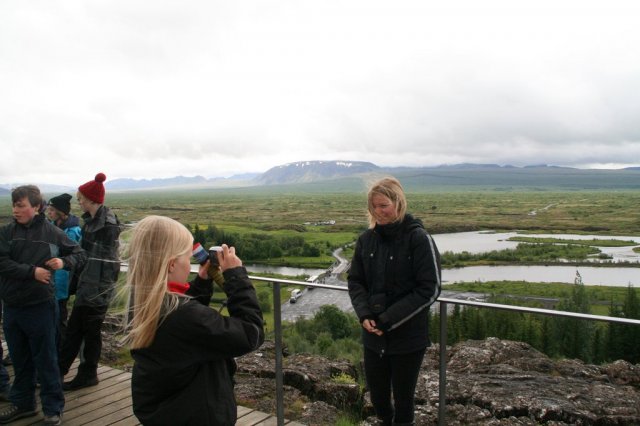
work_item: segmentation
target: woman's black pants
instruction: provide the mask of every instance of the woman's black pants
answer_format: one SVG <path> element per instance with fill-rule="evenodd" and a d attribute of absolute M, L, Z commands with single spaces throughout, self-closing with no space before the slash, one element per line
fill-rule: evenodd
<path fill-rule="evenodd" d="M 364 348 L 364 363 L 365 375 L 370 394 L 371 400 L 377 415 L 386 424 L 393 424 L 412 423 L 414 419 L 414 395 L 420 368 L 426 349 L 406 354 L 396 355 L 381 355 L 371 350 Z"/>
<path fill-rule="evenodd" d="M 79 352 L 84 340 L 83 358 L 81 356 L 81 363 L 78 369 L 78 375 L 89 378 L 96 377 L 102 346 L 101 328 L 105 318 L 108 306 L 95 307 L 87 306 L 74 306 L 71 311 L 59 361 L 60 372 L 63 376 L 68 372 L 72 364 Z"/>

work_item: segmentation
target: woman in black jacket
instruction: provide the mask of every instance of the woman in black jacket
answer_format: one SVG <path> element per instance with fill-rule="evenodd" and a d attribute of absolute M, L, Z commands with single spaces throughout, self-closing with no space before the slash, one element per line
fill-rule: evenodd
<path fill-rule="evenodd" d="M 348 278 L 349 295 L 356 313 L 363 328 L 364 362 L 365 374 L 372 402 L 377 415 L 385 425 L 414 424 L 414 395 L 419 371 L 426 348 L 431 344 L 428 335 L 428 309 L 440 294 L 440 257 L 434 241 L 424 228 L 421 221 L 406 213 L 407 205 L 403 189 L 399 181 L 394 178 L 384 178 L 373 185 L 368 193 L 368 210 L 370 227 L 358 238 Z"/>
<path fill-rule="evenodd" d="M 223 316 L 208 306 L 213 290 L 212 281 L 207 274 L 208 261 L 200 267 L 198 275 L 192 283 L 186 283 L 189 274 L 193 240 L 191 233 L 174 219 L 158 216 L 148 216 L 135 226 L 129 247 L 129 265 L 127 280 L 131 293 L 129 310 L 132 314 L 129 338 L 134 365 L 132 375 L 133 410 L 138 419 L 145 425 L 229 425 L 235 424 L 237 409 L 233 389 L 233 377 L 236 367 L 234 358 L 257 349 L 264 340 L 263 320 L 254 288 L 233 247 L 222 246 L 222 252 L 216 254 L 225 279 L 223 288 L 227 296 L 227 308 L 230 316 Z"/>

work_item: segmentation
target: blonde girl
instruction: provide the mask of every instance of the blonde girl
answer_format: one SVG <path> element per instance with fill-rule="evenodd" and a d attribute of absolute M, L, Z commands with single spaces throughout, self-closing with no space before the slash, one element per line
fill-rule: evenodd
<path fill-rule="evenodd" d="M 348 288 L 352 304 L 362 326 L 362 340 L 364 348 L 364 364 L 365 376 L 374 408 L 383 425 L 414 425 L 414 395 L 418 376 L 426 348 L 430 345 L 428 333 L 428 314 L 430 306 L 440 294 L 440 257 L 434 241 L 424 228 L 422 222 L 407 212 L 406 198 L 400 182 L 391 176 L 377 181 L 368 191 L 368 213 L 370 228 L 361 234 L 357 241 L 348 277 Z"/>
<path fill-rule="evenodd" d="M 127 285 L 130 291 L 130 318 L 128 338 L 134 363 L 132 375 L 133 412 L 144 425 L 190 424 L 231 425 L 235 423 L 237 409 L 233 391 L 234 358 L 257 349 L 264 340 L 263 321 L 255 291 L 234 248 L 223 244 L 218 260 L 225 279 L 224 290 L 227 296 L 229 316 L 223 316 L 208 306 L 213 292 L 213 283 L 207 274 L 208 262 L 201 266 L 195 279 L 188 284 L 193 239 L 191 233 L 176 220 L 160 216 L 150 216 L 143 219 L 134 227 L 128 250 L 129 269 L 127 276 Z"/>

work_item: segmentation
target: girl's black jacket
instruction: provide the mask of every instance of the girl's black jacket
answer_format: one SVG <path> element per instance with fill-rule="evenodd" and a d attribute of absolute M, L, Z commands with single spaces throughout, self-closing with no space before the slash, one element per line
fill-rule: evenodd
<path fill-rule="evenodd" d="M 101 205 L 93 218 L 89 213 L 83 214 L 84 224 L 82 228 L 81 245 L 87 254 L 87 262 L 84 268 L 79 272 L 76 296 L 74 306 L 104 307 L 109 305 L 117 282 L 120 270 L 119 249 L 119 237 L 121 229 L 117 216 L 108 207 Z"/>
<path fill-rule="evenodd" d="M 433 239 L 425 230 L 421 221 L 408 214 L 403 221 L 384 226 L 378 225 L 364 232 L 357 241 L 348 277 L 349 294 L 356 313 L 361 323 L 366 319 L 375 319 L 378 328 L 384 332 L 381 337 L 363 330 L 363 343 L 366 348 L 373 350 L 380 354 L 403 354 L 423 349 L 431 344 L 428 335 L 428 315 L 429 307 L 440 294 L 441 280 L 440 255 Z"/>
<path fill-rule="evenodd" d="M 35 279 L 35 267 L 41 267 L 46 268 L 45 262 L 52 258 L 62 258 L 65 270 L 73 270 L 83 266 L 87 258 L 86 254 L 76 242 L 71 240 L 63 231 L 48 221 L 43 214 L 37 214 L 29 224 L 23 225 L 15 221 L 0 228 L 0 297 L 7 306 L 21 307 L 45 302 L 54 298 L 53 273 L 50 284 L 43 284 Z"/>
<path fill-rule="evenodd" d="M 244 267 L 237 267 L 224 272 L 225 281 L 224 290 L 227 296 L 227 308 L 230 316 L 224 316 L 208 306 L 213 290 L 211 280 L 195 279 L 186 294 L 194 298 L 184 298 L 176 310 L 167 315 L 158 328 L 154 341 L 149 347 L 130 351 L 134 360 L 132 376 L 132 393 L 134 413 L 143 425 L 232 425 L 236 422 L 237 408 L 234 396 L 233 376 L 236 368 L 234 358 L 257 349 L 264 341 L 263 319 L 255 291 Z"/>

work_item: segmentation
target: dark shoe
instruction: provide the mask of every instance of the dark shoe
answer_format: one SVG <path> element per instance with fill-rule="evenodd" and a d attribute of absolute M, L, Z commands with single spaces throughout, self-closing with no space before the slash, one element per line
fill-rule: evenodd
<path fill-rule="evenodd" d="M 26 409 L 20 408 L 13 404 L 12 404 L 0 412 L 0 424 L 6 424 L 14 421 L 19 419 L 34 416 L 38 413 L 33 409 Z"/>
<path fill-rule="evenodd" d="M 9 400 L 9 393 L 10 389 L 8 388 L 5 390 L 0 392 L 0 402 L 8 402 Z"/>
<path fill-rule="evenodd" d="M 43 424 L 46 425 L 57 426 L 62 424 L 62 416 L 61 414 L 59 415 L 45 415 L 44 417 Z"/>
<path fill-rule="evenodd" d="M 87 387 L 96 386 L 99 382 L 98 377 L 80 377 L 76 376 L 73 380 L 63 383 L 63 390 L 67 391 L 79 389 Z"/>

